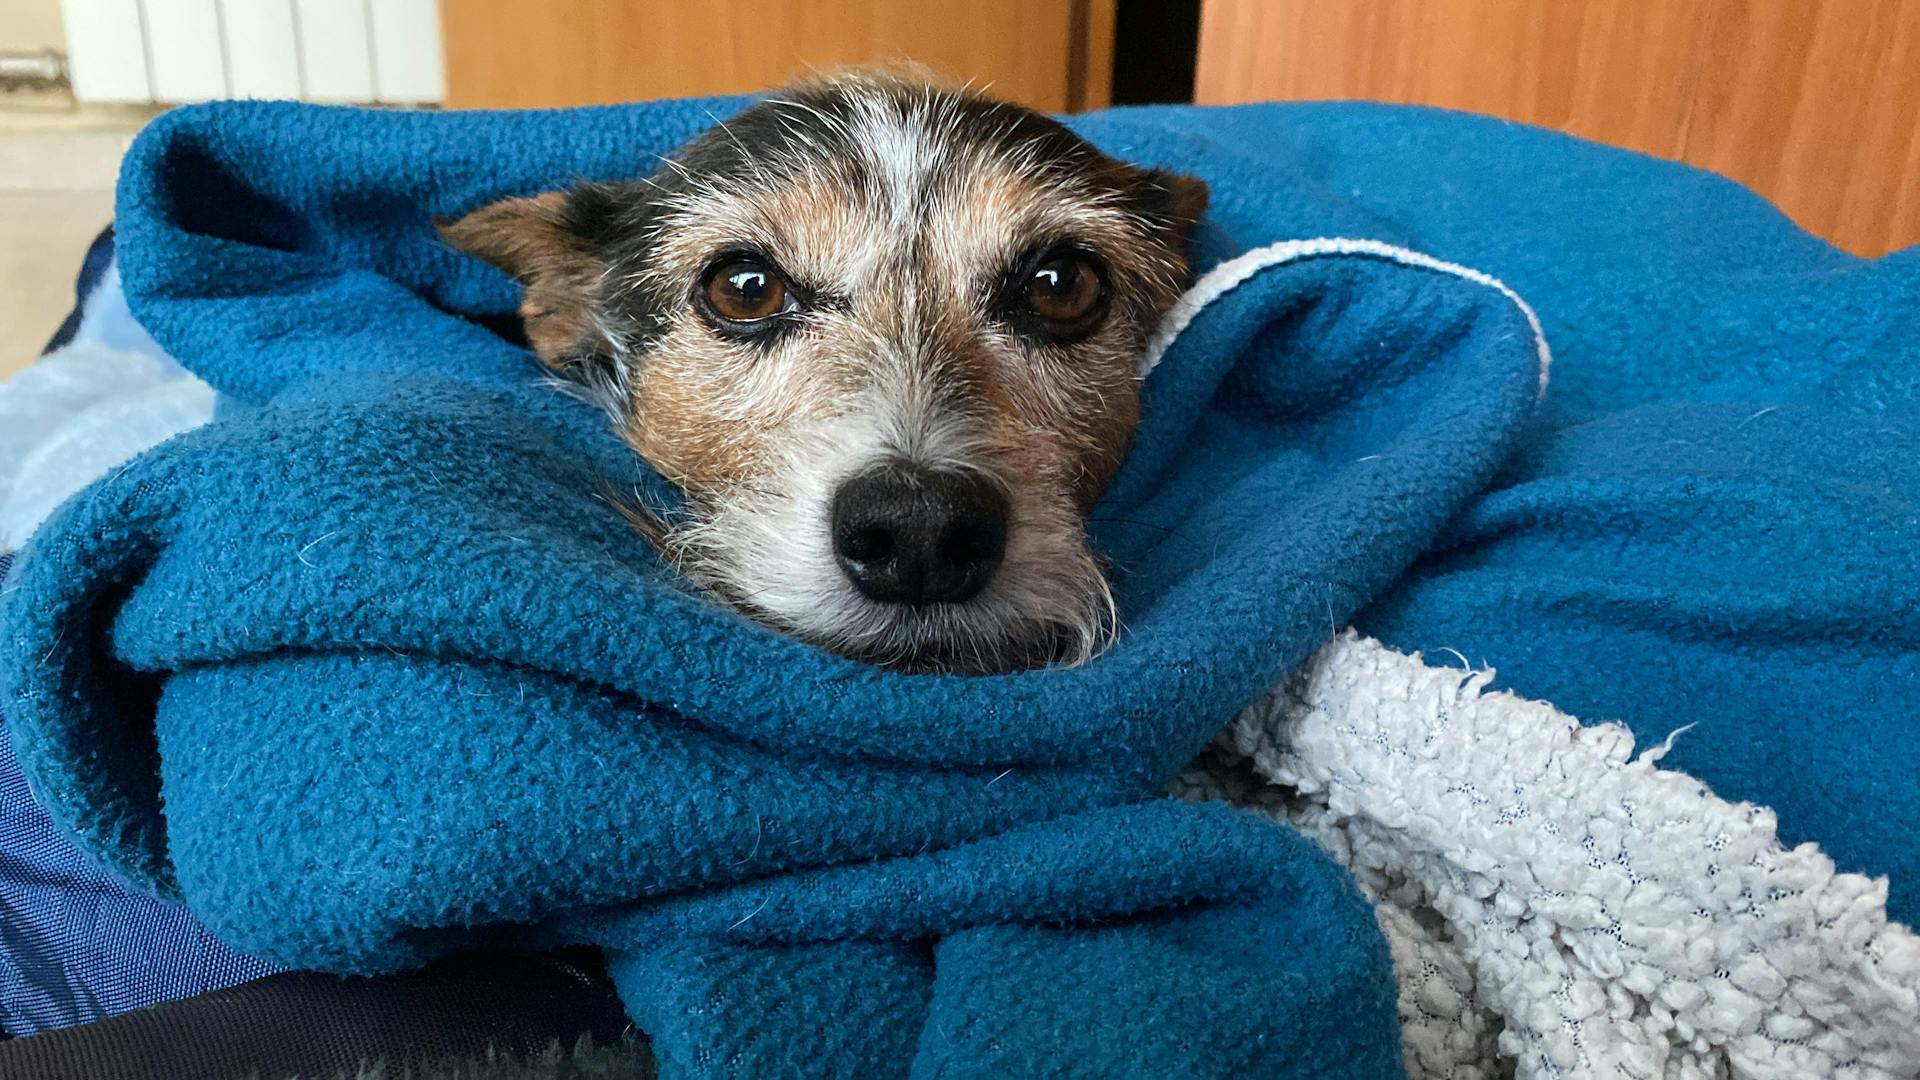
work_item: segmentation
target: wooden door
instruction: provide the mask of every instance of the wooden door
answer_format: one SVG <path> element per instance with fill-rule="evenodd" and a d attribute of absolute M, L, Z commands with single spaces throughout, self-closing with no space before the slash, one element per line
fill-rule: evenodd
<path fill-rule="evenodd" d="M 1696 164 L 1740 181 L 1773 200 L 1804 227 L 1855 253 L 1873 255 L 1920 242 L 1920 0 L 1203 0 L 1195 98 L 1205 104 L 1282 99 L 1366 99 L 1429 104 L 1493 114 Z"/>
<path fill-rule="evenodd" d="M 449 107 L 545 107 L 765 90 L 806 74 L 854 64 L 910 59 L 1000 95 L 1053 113 L 1103 106 L 1109 97 L 1114 0 L 585 0 L 441 0 Z"/>

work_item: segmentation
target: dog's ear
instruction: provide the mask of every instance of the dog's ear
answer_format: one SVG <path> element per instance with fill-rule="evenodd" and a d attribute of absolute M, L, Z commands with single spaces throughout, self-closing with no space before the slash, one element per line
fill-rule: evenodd
<path fill-rule="evenodd" d="M 1168 229 L 1176 245 L 1184 245 L 1194 226 L 1205 213 L 1210 197 L 1208 186 L 1198 178 L 1162 169 L 1150 169 L 1143 175 L 1141 204 L 1143 211 L 1150 219 L 1160 222 Z"/>
<path fill-rule="evenodd" d="M 603 236 L 593 222 L 583 220 L 584 203 L 597 203 L 605 197 L 598 191 L 582 199 L 582 189 L 495 202 L 456 219 L 436 220 L 438 234 L 451 245 L 487 261 L 517 279 L 526 289 L 520 311 L 527 339 L 541 362 L 558 374 L 578 378 L 580 366 L 605 360 L 606 345 L 596 328 L 594 312 L 598 291 L 607 268 Z"/>

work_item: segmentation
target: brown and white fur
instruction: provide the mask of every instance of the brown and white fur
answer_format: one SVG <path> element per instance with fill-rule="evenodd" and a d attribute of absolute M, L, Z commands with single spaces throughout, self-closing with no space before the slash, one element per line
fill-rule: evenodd
<path fill-rule="evenodd" d="M 688 495 L 684 515 L 636 518 L 691 580 L 750 617 L 838 653 L 905 669 L 980 673 L 1087 659 L 1117 632 L 1109 588 L 1084 536 L 1084 519 L 1125 454 L 1137 422 L 1141 355 L 1150 332 L 1185 284 L 1184 239 L 1207 199 L 1199 181 L 1117 162 L 1042 114 L 915 79 L 856 72 L 809 83 L 754 105 L 691 142 L 646 181 L 597 183 L 487 206 L 441 228 L 448 241 L 503 268 L 526 286 L 522 315 L 533 351 L 571 390 L 605 409 L 627 443 Z"/>

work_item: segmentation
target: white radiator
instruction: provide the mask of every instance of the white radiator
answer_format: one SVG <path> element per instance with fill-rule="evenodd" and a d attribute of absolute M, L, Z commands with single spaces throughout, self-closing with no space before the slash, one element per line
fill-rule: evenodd
<path fill-rule="evenodd" d="M 418 104 L 438 102 L 445 96 L 438 0 L 62 0 L 73 92 L 79 101 L 172 103 L 228 97 L 284 98 L 332 102 Z"/>

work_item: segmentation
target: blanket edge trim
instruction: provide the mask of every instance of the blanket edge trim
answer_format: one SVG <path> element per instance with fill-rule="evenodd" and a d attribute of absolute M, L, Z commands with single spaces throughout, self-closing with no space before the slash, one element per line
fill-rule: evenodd
<path fill-rule="evenodd" d="M 1545 396 L 1553 357 L 1541 322 L 1532 307 L 1509 285 L 1485 272 L 1399 246 L 1365 238 L 1321 237 L 1282 241 L 1249 250 L 1210 269 L 1176 300 L 1155 330 L 1142 357 L 1140 374 L 1143 379 L 1153 371 L 1174 341 L 1203 310 L 1264 269 L 1313 258 L 1348 256 L 1380 259 L 1405 266 L 1443 273 L 1494 289 L 1519 309 L 1533 331 L 1539 367 L 1539 395 Z"/>

